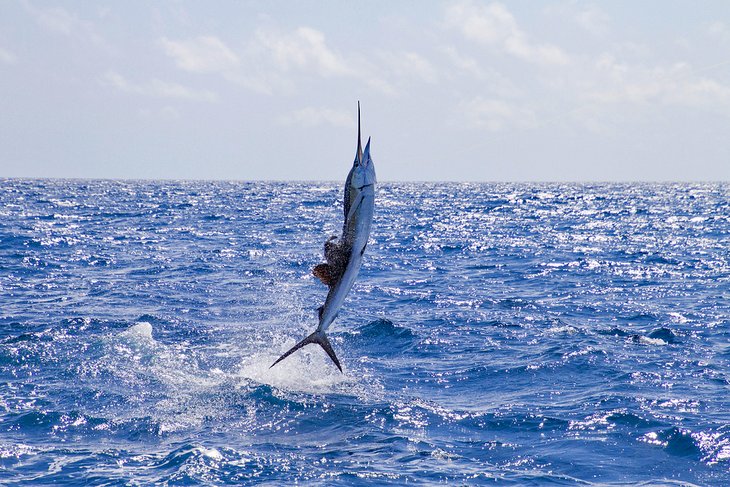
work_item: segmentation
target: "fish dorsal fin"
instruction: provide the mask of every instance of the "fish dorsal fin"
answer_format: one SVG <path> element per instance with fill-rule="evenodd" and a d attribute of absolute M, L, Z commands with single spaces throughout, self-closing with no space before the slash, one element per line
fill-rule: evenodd
<path fill-rule="evenodd" d="M 363 155 L 363 163 L 365 163 L 369 158 L 370 160 L 370 146 L 371 138 L 369 137 L 367 142 L 365 148 Z"/>
<path fill-rule="evenodd" d="M 352 175 L 353 171 L 351 170 L 348 175 L 345 183 L 344 196 L 344 204 L 343 206 L 345 221 L 349 213 L 350 208 L 351 204 L 351 185 Z"/>

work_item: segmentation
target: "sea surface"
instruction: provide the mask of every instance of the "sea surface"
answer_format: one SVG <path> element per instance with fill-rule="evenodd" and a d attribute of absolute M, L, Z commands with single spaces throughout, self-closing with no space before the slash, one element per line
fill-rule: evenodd
<path fill-rule="evenodd" d="M 321 261 L 323 242 L 342 226 L 342 183 L 323 183 L 30 180 L 0 179 L 0 483 L 8 485 L 310 485 L 730 485 L 730 184 L 379 184 L 376 194 L 376 216 L 360 276 L 328 334 L 345 370 L 340 374 L 319 347 L 309 346 L 269 370 L 274 359 L 316 328 L 316 312 L 328 291 L 310 272 Z"/>

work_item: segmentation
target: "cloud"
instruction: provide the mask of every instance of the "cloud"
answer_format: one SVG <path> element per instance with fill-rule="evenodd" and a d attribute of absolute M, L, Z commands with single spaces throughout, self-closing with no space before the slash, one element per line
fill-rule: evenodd
<path fill-rule="evenodd" d="M 396 50 L 388 51 L 382 50 L 367 57 L 352 52 L 347 58 L 329 46 L 323 33 L 309 27 L 300 27 L 292 31 L 284 31 L 273 29 L 258 29 L 247 49 L 246 66 L 252 66 L 259 76 L 252 77 L 249 72 L 242 77 L 250 86 L 261 85 L 260 80 L 265 79 L 281 86 L 292 87 L 295 83 L 291 81 L 291 75 L 297 73 L 324 78 L 353 78 L 388 96 L 395 96 L 404 91 L 405 86 L 414 82 L 436 83 L 439 77 L 438 71 L 427 58 L 417 52 Z"/>
<path fill-rule="evenodd" d="M 174 98 L 194 101 L 215 102 L 219 99 L 216 94 L 210 91 L 204 90 L 199 91 L 177 84 L 154 79 L 146 83 L 135 83 L 128 80 L 121 75 L 113 71 L 109 71 L 103 76 L 102 80 L 105 84 L 113 87 L 122 92 L 139 95 L 163 98 Z"/>
<path fill-rule="evenodd" d="M 4 49 L 0 47 L 0 63 L 10 64 L 14 64 L 16 62 L 17 58 L 13 53 L 8 50 Z"/>
<path fill-rule="evenodd" d="M 553 25 L 560 25 L 559 23 L 567 20 L 573 23 L 586 32 L 597 37 L 602 37 L 608 33 L 611 20 L 611 17 L 602 9 L 596 5 L 586 5 L 583 3 L 569 0 L 562 2 L 555 3 L 545 7 L 544 12 L 551 15 Z"/>
<path fill-rule="evenodd" d="M 592 34 L 600 36 L 604 35 L 609 31 L 610 16 L 595 5 L 591 5 L 585 9 L 577 12 L 574 14 L 574 18 L 577 24 L 586 31 Z"/>
<path fill-rule="evenodd" d="M 724 23 L 720 21 L 715 21 L 708 26 L 707 31 L 710 36 L 724 43 L 730 43 L 730 27 Z"/>
<path fill-rule="evenodd" d="M 308 107 L 294 111 L 284 115 L 279 118 L 279 123 L 283 125 L 297 125 L 307 127 L 314 127 L 324 125 L 329 125 L 337 127 L 352 127 L 354 123 L 350 112 L 322 107 L 317 108 L 313 107 Z"/>
<path fill-rule="evenodd" d="M 200 73 L 211 72 L 222 72 L 234 69 L 241 63 L 238 56 L 216 36 L 200 36 L 193 39 L 184 41 L 174 41 L 163 37 L 159 42 L 166 54 L 173 58 L 177 66 L 183 70 Z"/>
<path fill-rule="evenodd" d="M 179 68 L 190 72 L 205 73 L 218 73 L 226 80 L 243 86 L 257 93 L 267 94 L 295 92 L 297 85 L 306 77 L 322 77 L 326 78 L 355 76 L 356 72 L 342 57 L 328 46 L 323 32 L 307 27 L 300 27 L 292 31 L 284 31 L 272 28 L 257 28 L 251 37 L 238 51 L 234 51 L 218 38 L 213 36 L 202 36 L 187 40 L 171 40 L 164 37 L 158 42 Z"/>
<path fill-rule="evenodd" d="M 72 37 L 85 41 L 89 41 L 98 46 L 109 50 L 108 45 L 101 35 L 96 30 L 93 23 L 83 20 L 73 13 L 60 7 L 42 8 L 38 8 L 27 1 L 23 1 L 22 4 L 25 9 L 34 19 L 37 23 L 48 31 L 68 37 Z"/>
<path fill-rule="evenodd" d="M 487 90 L 496 96 L 513 98 L 524 94 L 508 77 L 490 67 L 482 65 L 475 59 L 469 56 L 463 54 L 453 47 L 445 47 L 440 50 L 445 54 L 451 65 L 443 70 L 453 74 L 466 74 L 472 76 L 481 82 L 480 87 L 481 90 Z"/>
<path fill-rule="evenodd" d="M 470 100 L 459 103 L 458 111 L 463 114 L 467 122 L 472 128 L 483 129 L 494 132 L 500 131 L 507 128 L 528 128 L 536 126 L 537 120 L 535 113 L 530 109 L 500 99 L 488 98 L 478 96 Z"/>
<path fill-rule="evenodd" d="M 712 79 L 696 75 L 691 66 L 685 63 L 677 63 L 669 67 L 656 67 L 650 68 L 622 63 L 609 55 L 601 55 L 595 64 L 597 78 L 604 80 L 604 85 L 588 91 L 587 96 L 591 101 L 607 104 L 626 103 L 656 103 L 666 105 L 677 105 L 696 108 L 730 108 L 730 87 Z"/>
<path fill-rule="evenodd" d="M 342 57 L 327 46 L 324 34 L 317 30 L 307 27 L 300 27 L 291 32 L 284 32 L 268 29 L 260 29 L 256 31 L 255 38 L 250 50 L 262 52 L 272 56 L 277 66 L 283 71 L 301 70 L 314 72 L 324 77 L 339 76 L 350 76 L 355 74 L 355 69 L 350 66 Z"/>
<path fill-rule="evenodd" d="M 477 60 L 472 57 L 461 54 L 453 47 L 448 46 L 441 49 L 443 53 L 447 56 L 453 65 L 455 67 L 460 71 L 471 74 L 478 79 L 482 79 L 486 77 L 485 71 Z"/>
<path fill-rule="evenodd" d="M 49 30 L 63 35 L 68 36 L 82 28 L 86 28 L 87 24 L 83 22 L 75 15 L 60 7 L 45 8 L 37 8 L 26 1 L 23 4 L 27 11 L 33 16 L 37 23 Z"/>
<path fill-rule="evenodd" d="M 430 83 L 436 83 L 438 79 L 437 71 L 431 63 L 423 56 L 417 53 L 408 51 L 390 51 L 388 52 L 381 52 L 379 56 L 387 67 L 389 72 L 397 77 L 414 79 Z"/>
<path fill-rule="evenodd" d="M 396 95 L 405 82 L 421 81 L 435 84 L 438 77 L 437 70 L 425 57 L 413 51 L 380 51 L 366 59 L 353 52 L 347 58 L 328 45 L 325 35 L 321 31 L 303 26 L 292 30 L 283 30 L 271 27 L 261 27 L 235 52 L 216 37 L 206 36 L 185 40 L 171 40 L 164 37 L 158 42 L 167 55 L 171 57 L 179 68 L 191 72 L 220 74 L 225 80 L 244 86 L 258 94 L 295 93 L 300 85 L 314 79 L 352 78 L 386 95 Z"/>
<path fill-rule="evenodd" d="M 540 44 L 531 42 L 526 33 L 520 29 L 514 17 L 505 6 L 500 3 L 494 3 L 484 6 L 475 4 L 469 1 L 465 1 L 450 5 L 446 12 L 446 25 L 459 29 L 465 38 L 493 48 L 527 62 L 543 65 L 564 65 L 569 63 L 569 56 L 558 47 L 550 44 Z"/>

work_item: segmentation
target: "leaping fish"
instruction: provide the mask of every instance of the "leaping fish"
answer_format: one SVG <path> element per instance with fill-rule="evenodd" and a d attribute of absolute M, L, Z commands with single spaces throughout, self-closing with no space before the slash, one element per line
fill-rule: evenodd
<path fill-rule="evenodd" d="M 344 191 L 344 223 L 341 237 L 332 236 L 324 244 L 325 262 L 314 267 L 312 273 L 330 288 L 324 305 L 319 308 L 319 325 L 313 333 L 298 343 L 274 362 L 270 368 L 301 348 L 309 344 L 318 344 L 322 347 L 342 373 L 342 367 L 325 333 L 336 317 L 359 272 L 370 232 L 374 209 L 374 189 L 376 181 L 375 169 L 370 154 L 370 137 L 363 152 L 361 141 L 360 120 L 360 107 L 358 101 L 358 137 L 357 150 L 353 166 L 346 179 Z"/>

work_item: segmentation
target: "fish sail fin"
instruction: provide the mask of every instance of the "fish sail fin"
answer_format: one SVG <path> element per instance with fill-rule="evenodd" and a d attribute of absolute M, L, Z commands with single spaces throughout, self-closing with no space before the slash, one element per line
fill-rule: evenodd
<path fill-rule="evenodd" d="M 342 368 L 338 359 L 331 345 L 324 332 L 316 331 L 298 343 L 274 362 L 270 367 L 271 368 L 298 350 L 309 344 L 315 343 L 320 345 L 331 359 L 340 371 L 342 373 Z"/>

